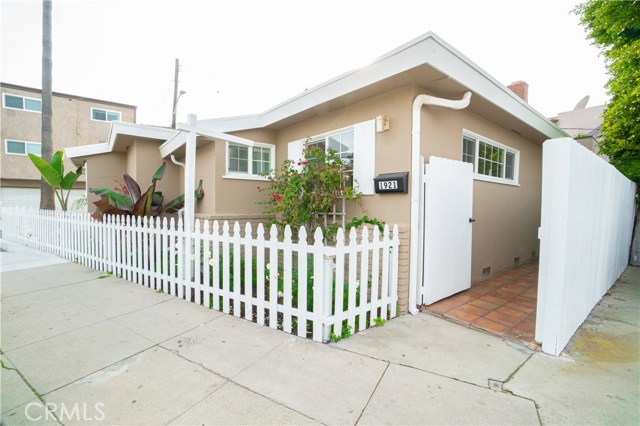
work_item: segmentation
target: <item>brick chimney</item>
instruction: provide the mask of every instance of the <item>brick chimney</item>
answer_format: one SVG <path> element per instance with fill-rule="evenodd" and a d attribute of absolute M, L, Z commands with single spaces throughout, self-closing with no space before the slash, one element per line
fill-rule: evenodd
<path fill-rule="evenodd" d="M 528 102 L 528 90 L 529 84 L 524 81 L 517 81 L 508 85 L 507 88 L 509 89 L 526 102 Z"/>

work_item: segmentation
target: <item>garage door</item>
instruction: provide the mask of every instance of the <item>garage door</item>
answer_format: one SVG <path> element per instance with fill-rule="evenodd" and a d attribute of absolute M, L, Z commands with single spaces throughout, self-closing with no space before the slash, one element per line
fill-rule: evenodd
<path fill-rule="evenodd" d="M 28 188 L 2 187 L 0 190 L 0 207 L 28 207 L 36 209 L 39 208 L 40 200 L 40 192 L 39 188 Z M 71 209 L 75 201 L 79 199 L 85 198 L 85 189 L 75 189 L 71 191 L 69 199 L 69 209 Z M 79 210 L 86 211 L 86 205 Z M 57 200 L 56 203 L 58 205 Z"/>

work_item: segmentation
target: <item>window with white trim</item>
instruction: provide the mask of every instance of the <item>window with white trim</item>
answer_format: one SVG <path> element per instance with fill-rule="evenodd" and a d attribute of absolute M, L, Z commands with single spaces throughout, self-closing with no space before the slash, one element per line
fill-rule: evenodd
<path fill-rule="evenodd" d="M 327 154 L 331 151 L 335 152 L 335 155 L 340 158 L 345 166 L 345 171 L 348 177 L 346 184 L 348 186 L 353 186 L 354 154 L 354 131 L 352 128 L 323 136 L 311 138 L 305 146 L 310 147 L 315 146 L 321 149 Z"/>
<path fill-rule="evenodd" d="M 462 161 L 473 164 L 475 177 L 477 179 L 501 183 L 518 184 L 519 158 L 519 151 L 489 139 L 473 133 L 465 131 L 462 140 Z"/>
<path fill-rule="evenodd" d="M 227 143 L 227 173 L 225 177 L 235 178 L 258 179 L 264 179 L 263 174 L 267 174 L 274 168 L 275 154 L 275 146 L 264 144 L 256 144 L 252 147 L 231 143 Z"/>
<path fill-rule="evenodd" d="M 112 111 L 104 109 L 96 108 L 91 107 L 91 116 L 92 120 L 97 121 L 104 121 L 108 122 L 117 121 L 121 121 L 121 112 L 117 111 Z"/>
<path fill-rule="evenodd" d="M 350 183 L 357 184 L 358 190 L 364 195 L 375 195 L 374 183 L 376 159 L 376 131 L 375 118 L 340 129 L 331 130 L 326 133 L 308 138 L 288 142 L 288 149 L 287 158 L 293 162 L 294 168 L 304 155 L 304 146 L 316 145 L 325 150 L 332 149 L 337 152 L 344 163 L 349 165 L 350 171 Z"/>
<path fill-rule="evenodd" d="M 29 111 L 40 113 L 42 109 L 42 103 L 41 99 L 31 98 L 13 94 L 3 93 L 3 104 L 4 108 Z"/>
<path fill-rule="evenodd" d="M 9 155 L 21 155 L 25 156 L 30 153 L 41 157 L 41 142 L 33 142 L 5 139 L 5 153 Z"/>

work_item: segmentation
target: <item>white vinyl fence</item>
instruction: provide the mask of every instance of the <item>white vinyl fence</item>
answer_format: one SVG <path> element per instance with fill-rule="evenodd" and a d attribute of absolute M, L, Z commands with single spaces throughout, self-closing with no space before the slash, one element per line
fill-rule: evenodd
<path fill-rule="evenodd" d="M 347 332 L 360 331 L 379 322 L 396 316 L 399 241 L 397 224 L 391 233 L 387 225 L 381 234 L 376 227 L 372 233 L 364 227 L 358 237 L 355 228 L 351 229 L 347 243 L 342 229 L 338 233 L 335 246 L 324 245 L 321 229 L 316 229 L 313 244 L 308 244 L 306 231 L 302 227 L 295 241 L 289 226 L 284 231 L 284 238 L 280 239 L 275 224 L 266 236 L 264 227 L 260 224 L 254 238 L 252 226 L 248 223 L 242 233 L 237 222 L 230 231 L 228 222 L 222 223 L 196 220 L 195 232 L 187 232 L 181 220 L 108 216 L 101 222 L 95 221 L 87 213 L 2 209 L 2 239 L 38 249 L 204 306 L 318 341 L 328 341 L 332 332 L 338 337 Z"/>
<path fill-rule="evenodd" d="M 536 340 L 541 341 L 543 351 L 556 355 L 560 354 L 574 333 L 586 318 L 592 309 L 623 272 L 628 263 L 635 211 L 635 184 L 627 179 L 612 166 L 571 139 L 563 138 L 544 142 L 543 148 L 543 174 L 541 224 L 539 235 L 541 241 L 536 334 Z"/>

